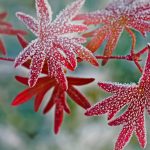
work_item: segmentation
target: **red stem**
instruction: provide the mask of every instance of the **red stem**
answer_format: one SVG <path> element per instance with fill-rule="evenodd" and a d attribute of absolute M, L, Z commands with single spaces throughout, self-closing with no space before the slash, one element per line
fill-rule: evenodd
<path fill-rule="evenodd" d="M 148 49 L 148 47 L 143 48 L 141 51 L 140 50 L 137 54 L 137 56 L 139 56 L 146 52 Z"/>
<path fill-rule="evenodd" d="M 138 62 L 139 61 L 134 60 L 135 65 L 136 65 L 141 73 L 142 73 L 143 69 L 142 68 Z"/>
<path fill-rule="evenodd" d="M 127 61 L 127 56 L 129 55 L 125 56 L 94 56 L 98 59 L 126 59 Z"/>
<path fill-rule="evenodd" d="M 130 35 L 132 39 L 131 53 L 131 55 L 134 55 L 134 51 L 136 43 L 136 37 L 132 30 L 127 27 L 125 28 L 126 30 Z"/>
<path fill-rule="evenodd" d="M 0 57 L 0 60 L 4 61 L 8 61 L 13 62 L 15 60 L 12 58 L 6 58 Z"/>

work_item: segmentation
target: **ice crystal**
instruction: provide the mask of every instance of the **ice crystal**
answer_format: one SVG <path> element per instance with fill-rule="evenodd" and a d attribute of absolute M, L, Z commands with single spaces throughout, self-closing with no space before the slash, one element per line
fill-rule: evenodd
<path fill-rule="evenodd" d="M 99 115 L 107 113 L 108 115 L 108 120 L 112 119 L 117 112 L 125 106 L 127 105 L 128 107 L 126 111 L 121 115 L 115 119 L 111 120 L 108 124 L 112 126 L 123 125 L 123 128 L 118 138 L 115 146 L 115 150 L 122 150 L 129 141 L 133 133 L 134 132 L 135 132 L 141 147 L 145 149 L 146 143 L 146 139 L 144 115 L 144 109 L 146 109 L 150 115 L 150 85 L 149 87 L 150 81 L 150 50 L 149 52 L 146 64 L 142 76 L 139 81 L 138 85 L 134 84 L 124 85 L 126 84 L 108 83 L 100 82 L 99 85 L 101 88 L 110 93 L 113 93 L 113 95 L 96 104 L 96 105 L 87 110 L 86 115 L 90 116 L 95 115 Z"/>
<path fill-rule="evenodd" d="M 66 92 L 72 100 L 79 105 L 85 109 L 89 108 L 90 106 L 90 104 L 84 95 L 79 92 L 74 86 L 81 86 L 89 83 L 95 80 L 92 78 L 81 78 L 71 77 L 67 77 L 68 85 L 68 90 L 66 91 L 64 91 L 54 78 L 46 77 L 39 78 L 39 79 L 34 87 L 30 88 L 28 88 L 22 92 L 18 94 L 14 100 L 13 99 L 12 105 L 16 106 L 26 102 L 30 100 L 33 96 L 35 96 L 34 105 L 34 110 L 37 111 L 38 111 L 41 104 L 46 93 L 53 87 L 54 87 L 54 89 L 52 93 L 52 95 L 48 103 L 47 103 L 43 112 L 44 114 L 47 113 L 55 104 L 55 115 L 54 132 L 57 134 L 61 125 L 62 124 L 64 111 L 67 113 L 70 113 L 70 109 L 67 103 L 66 96 Z M 26 78 L 17 76 L 16 79 L 20 82 L 26 85 L 28 84 L 28 79 Z"/>
<path fill-rule="evenodd" d="M 146 1 L 140 0 L 116 0 L 111 3 L 104 9 L 89 13 L 78 15 L 73 19 L 78 20 L 84 20 L 84 24 L 89 25 L 96 25 L 100 24 L 102 26 L 101 27 L 90 32 L 85 34 L 84 36 L 87 37 L 92 37 L 91 41 L 88 43 L 87 48 L 94 52 L 100 47 L 104 40 L 108 40 L 104 50 L 104 56 L 111 56 L 111 55 L 115 48 L 118 42 L 120 36 L 124 29 L 130 34 L 133 39 L 134 37 L 133 41 L 136 41 L 136 37 L 131 34 L 130 29 L 134 29 L 138 31 L 143 35 L 145 36 L 147 34 L 145 33 L 150 31 L 150 5 L 149 0 L 144 0 Z M 103 66 L 109 60 L 107 59 L 106 59 L 102 61 Z"/>
<path fill-rule="evenodd" d="M 14 29 L 10 23 L 4 21 L 5 17 L 6 19 L 7 13 L 6 12 L 2 12 L 1 14 L 0 12 L 0 34 L 11 35 L 15 35 L 19 34 L 23 35 L 27 33 L 26 32 L 21 30 L 18 30 Z M 5 55 L 6 53 L 6 49 L 4 45 L 3 40 L 0 39 L 0 52 Z"/>
<path fill-rule="evenodd" d="M 81 7 L 84 3 L 84 0 L 77 0 L 61 12 L 52 23 L 52 12 L 50 6 L 46 0 L 36 0 L 37 20 L 30 16 L 20 12 L 17 13 L 17 17 L 38 37 L 34 40 L 29 43 L 29 44 L 18 56 L 15 61 L 15 67 L 21 65 L 29 59 L 31 59 L 29 83 L 29 86 L 32 87 L 37 83 L 38 77 L 42 70 L 44 64 L 46 61 L 48 68 L 48 76 L 56 78 L 57 82 L 61 83 L 63 88 L 66 90 L 67 88 L 67 82 L 66 78 L 64 74 L 64 67 L 69 68 L 67 69 L 73 70 L 76 68 L 77 62 L 76 58 L 76 54 L 81 58 L 89 62 L 94 65 L 98 65 L 96 58 L 92 54 L 88 49 L 81 45 L 81 43 L 85 42 L 85 39 L 81 37 L 72 37 L 65 34 L 69 33 L 80 32 L 87 30 L 87 26 L 80 24 L 72 24 L 71 19 L 77 14 Z"/>

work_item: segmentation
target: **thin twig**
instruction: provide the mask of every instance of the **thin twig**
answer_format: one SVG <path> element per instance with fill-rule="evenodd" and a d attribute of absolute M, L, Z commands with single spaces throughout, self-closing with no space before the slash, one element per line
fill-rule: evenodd
<path fill-rule="evenodd" d="M 16 59 L 10 58 L 6 58 L 0 57 L 0 60 L 4 61 L 8 61 L 12 62 Z"/>

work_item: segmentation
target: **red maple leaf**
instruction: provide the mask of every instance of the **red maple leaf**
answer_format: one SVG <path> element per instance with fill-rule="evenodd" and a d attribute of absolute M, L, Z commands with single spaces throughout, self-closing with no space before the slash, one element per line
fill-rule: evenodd
<path fill-rule="evenodd" d="M 87 44 L 87 48 L 94 52 L 99 48 L 104 41 L 104 40 L 108 40 L 104 50 L 104 56 L 111 56 L 117 44 L 121 34 L 122 33 L 124 29 L 130 34 L 132 38 L 135 38 L 131 41 L 136 41 L 136 38 L 134 34 L 130 29 L 134 29 L 140 32 L 141 32 L 141 34 L 145 36 L 146 32 L 150 32 L 150 4 L 148 0 L 143 1 L 141 0 L 115 0 L 106 7 L 105 9 L 96 11 L 94 12 L 77 15 L 74 19 L 75 20 L 84 20 L 84 24 L 89 25 L 101 25 L 99 28 L 92 31 L 83 35 L 85 37 L 92 37 L 91 41 Z M 108 60 L 109 59 L 106 59 L 102 61 L 102 65 L 106 64 Z"/>
<path fill-rule="evenodd" d="M 28 82 L 30 87 L 32 87 L 37 83 L 38 77 L 42 70 L 44 64 L 47 63 L 48 71 L 48 76 L 56 78 L 57 82 L 61 83 L 63 88 L 66 90 L 67 88 L 67 82 L 66 78 L 64 74 L 64 67 L 65 67 L 73 71 L 76 68 L 77 62 L 75 53 L 81 58 L 89 62 L 94 65 L 99 65 L 96 59 L 90 51 L 80 44 L 85 42 L 85 38 L 79 37 L 70 36 L 66 35 L 69 33 L 79 32 L 87 30 L 87 26 L 80 24 L 72 24 L 71 19 L 76 15 L 83 4 L 85 0 L 78 0 L 74 2 L 60 13 L 53 22 L 51 22 L 52 18 L 52 12 L 50 7 L 48 4 L 47 0 L 36 0 L 37 20 L 30 16 L 23 13 L 17 12 L 17 16 L 38 38 L 34 40 L 29 43 L 29 44 L 18 56 L 15 61 L 15 67 L 21 65 L 29 59 L 31 59 L 30 72 L 29 80 Z"/>
<path fill-rule="evenodd" d="M 39 78 L 39 79 L 34 87 L 30 88 L 28 88 L 22 92 L 18 94 L 14 100 L 13 99 L 12 105 L 15 106 L 22 104 L 28 101 L 34 96 L 35 96 L 34 105 L 34 109 L 36 112 L 38 111 L 41 104 L 46 93 L 53 87 L 54 87 L 54 89 L 52 93 L 52 95 L 48 103 L 47 103 L 43 112 L 44 114 L 47 113 L 55 104 L 55 115 L 54 132 L 57 134 L 61 125 L 62 124 L 64 111 L 67 113 L 70 113 L 70 109 L 67 103 L 66 97 L 66 93 L 68 94 L 73 101 L 85 109 L 89 108 L 90 106 L 90 104 L 84 95 L 83 95 L 73 86 L 81 86 L 89 83 L 95 80 L 92 78 L 81 78 L 71 77 L 67 77 L 68 85 L 68 89 L 69 90 L 65 91 L 61 87 L 56 81 L 55 78 L 45 77 L 41 77 L 43 78 Z M 17 76 L 16 79 L 20 82 L 26 85 L 28 85 L 28 79 L 26 78 Z"/>
<path fill-rule="evenodd" d="M 21 30 L 18 30 L 14 29 L 10 23 L 4 21 L 5 17 L 6 19 L 7 13 L 6 12 L 2 12 L 1 14 L 0 12 L 0 34 L 11 35 L 15 35 L 19 34 L 23 35 L 27 33 L 26 32 Z M 2 40 L 0 38 L 0 51 L 4 56 L 6 53 L 6 49 L 4 45 Z"/>
<path fill-rule="evenodd" d="M 110 83 L 100 82 L 99 85 L 101 88 L 110 93 L 113 93 L 113 95 L 96 104 L 96 105 L 92 107 L 87 110 L 86 115 L 90 116 L 95 115 L 99 115 L 107 113 L 108 115 L 108 120 L 112 119 L 113 116 L 126 105 L 128 106 L 127 110 L 121 115 L 115 119 L 109 122 L 109 125 L 114 126 L 121 125 L 122 123 L 123 127 L 123 128 L 119 136 L 115 146 L 115 150 L 122 150 L 129 141 L 133 133 L 134 132 L 135 132 L 141 146 L 143 149 L 146 145 L 146 138 L 144 120 L 144 111 L 145 107 L 146 109 L 150 115 L 150 85 L 149 87 L 150 81 L 150 50 L 149 52 L 146 64 L 142 76 L 139 81 L 137 85 L 135 84 L 126 84 Z"/>

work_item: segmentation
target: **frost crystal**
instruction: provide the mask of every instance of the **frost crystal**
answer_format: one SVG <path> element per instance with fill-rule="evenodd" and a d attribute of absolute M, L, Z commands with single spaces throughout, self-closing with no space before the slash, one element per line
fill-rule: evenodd
<path fill-rule="evenodd" d="M 80 32 L 87 30 L 86 26 L 81 24 L 77 25 L 71 23 L 71 19 L 77 14 L 81 7 L 84 3 L 84 0 L 78 0 L 74 2 L 60 13 L 52 23 L 52 12 L 50 7 L 48 4 L 47 0 L 36 0 L 37 20 L 30 16 L 20 12 L 16 14 L 19 19 L 37 36 L 37 39 L 33 40 L 18 56 L 15 61 L 15 67 L 21 65 L 29 59 L 31 59 L 29 83 L 30 88 L 35 85 L 38 79 L 38 77 L 42 70 L 45 61 L 48 65 L 48 76 L 57 78 L 55 79 L 59 82 L 66 91 L 67 87 L 67 82 L 66 78 L 64 74 L 64 67 L 65 67 L 73 71 L 76 68 L 77 62 L 75 53 L 81 58 L 91 63 L 92 64 L 97 66 L 98 64 L 96 59 L 89 50 L 82 46 L 81 43 L 85 42 L 85 39 L 80 37 L 70 37 L 65 34 L 69 33 Z"/>
<path fill-rule="evenodd" d="M 134 37 L 133 41 L 137 41 L 136 40 L 134 33 L 131 33 L 130 29 L 134 29 L 138 31 L 143 35 L 145 36 L 147 34 L 145 33 L 150 31 L 150 4 L 149 0 L 144 0 L 146 1 L 140 0 L 115 0 L 107 6 L 104 10 L 97 10 L 99 11 L 84 14 L 78 15 L 73 19 L 76 20 L 84 20 L 84 24 L 89 25 L 96 25 L 101 24 L 101 27 L 88 33 L 84 34 L 85 37 L 92 37 L 91 41 L 88 43 L 87 48 L 94 52 L 100 47 L 104 40 L 108 40 L 104 50 L 104 56 L 111 56 L 118 42 L 120 36 L 124 29 L 130 34 L 133 39 Z M 105 59 L 102 63 L 104 65 L 108 60 L 109 59 Z"/>
<path fill-rule="evenodd" d="M 146 139 L 144 115 L 144 109 L 146 109 L 150 115 L 150 62 L 150 50 L 149 52 L 146 64 L 141 78 L 139 81 L 138 85 L 134 84 L 130 85 L 119 84 L 109 83 L 105 83 L 103 82 L 99 83 L 99 86 L 109 93 L 113 93 L 113 95 L 96 104 L 96 105 L 87 110 L 86 115 L 91 116 L 95 115 L 99 115 L 107 113 L 108 115 L 108 120 L 112 119 L 115 114 L 126 105 L 128 106 L 127 110 L 120 116 L 113 120 L 108 123 L 112 126 L 123 125 L 123 128 L 119 136 L 115 146 L 115 150 L 122 150 L 129 141 L 133 133 L 134 132 L 135 132 L 141 147 L 145 149 L 146 143 Z"/>

